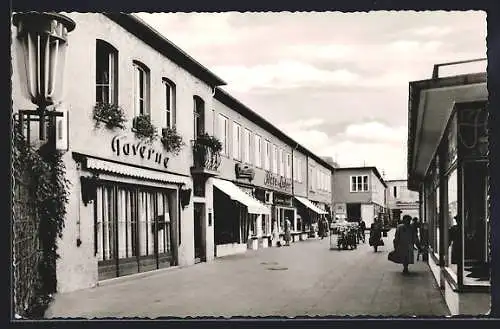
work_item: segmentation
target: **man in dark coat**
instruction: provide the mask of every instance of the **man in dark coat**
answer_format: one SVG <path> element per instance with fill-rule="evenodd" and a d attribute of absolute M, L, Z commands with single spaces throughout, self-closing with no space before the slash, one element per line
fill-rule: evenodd
<path fill-rule="evenodd" d="M 414 263 L 414 245 L 419 244 L 417 235 L 415 229 L 411 223 L 412 219 L 410 215 L 403 215 L 403 223 L 398 226 L 395 233 L 394 243 L 394 247 L 395 251 L 398 255 L 398 257 L 403 265 L 403 273 L 405 274 L 409 273 L 408 265 Z"/>

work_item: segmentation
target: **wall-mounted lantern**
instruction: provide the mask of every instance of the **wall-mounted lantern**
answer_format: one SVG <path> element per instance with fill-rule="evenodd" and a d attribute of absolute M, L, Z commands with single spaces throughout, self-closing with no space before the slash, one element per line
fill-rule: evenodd
<path fill-rule="evenodd" d="M 47 111 L 47 107 L 54 104 L 56 100 L 60 99 L 62 90 L 66 50 L 68 33 L 74 30 L 76 24 L 73 20 L 63 15 L 55 13 L 28 12 L 13 14 L 13 23 L 17 28 L 17 38 L 20 44 L 22 53 L 20 60 L 25 69 L 25 86 L 32 103 L 38 106 L 37 111 L 22 111 L 39 117 L 39 132 L 41 141 L 45 139 L 45 116 L 49 116 L 53 119 L 58 116 L 63 116 L 63 114 L 55 111 Z"/>
<path fill-rule="evenodd" d="M 185 208 L 190 202 L 192 189 L 181 189 L 180 192 L 180 199 L 182 208 Z"/>

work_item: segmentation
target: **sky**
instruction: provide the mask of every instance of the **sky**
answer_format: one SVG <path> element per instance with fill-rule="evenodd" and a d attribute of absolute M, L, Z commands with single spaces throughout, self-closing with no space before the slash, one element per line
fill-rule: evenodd
<path fill-rule="evenodd" d="M 227 83 L 222 88 L 318 156 L 332 156 L 341 167 L 358 166 L 376 166 L 386 179 L 403 179 L 407 178 L 408 82 L 430 78 L 434 64 L 469 59 L 486 57 L 486 14 L 480 11 L 458 12 L 435 11 L 421 12 L 380 12 L 361 13 L 318 12 L 304 13 L 240 13 L 236 12 L 214 13 L 137 13 L 138 16 Z M 487 64 L 481 63 L 456 68 L 450 67 L 443 70 L 442 75 L 484 71 Z"/>

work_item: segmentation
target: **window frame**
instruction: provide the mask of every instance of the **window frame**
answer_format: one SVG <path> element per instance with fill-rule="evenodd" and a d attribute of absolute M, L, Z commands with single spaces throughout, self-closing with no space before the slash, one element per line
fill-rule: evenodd
<path fill-rule="evenodd" d="M 221 141 L 222 147 L 221 154 L 227 157 L 229 156 L 229 118 L 223 114 L 222 113 L 218 113 L 217 119 L 218 125 L 218 130 L 217 128 L 218 135 Z"/>
<path fill-rule="evenodd" d="M 256 134 L 254 134 L 254 161 L 255 165 L 257 168 L 261 168 L 262 166 L 262 138 L 260 135 Z"/>
<path fill-rule="evenodd" d="M 247 164 L 252 164 L 252 158 L 251 154 L 252 148 L 252 132 L 249 128 L 244 128 L 243 131 L 243 147 L 242 151 L 243 155 L 243 162 Z"/>
<path fill-rule="evenodd" d="M 368 192 L 370 191 L 369 180 L 369 175 L 350 175 L 350 182 L 349 180 L 350 186 L 350 192 L 353 193 L 364 192 Z M 366 178 L 366 185 L 364 183 L 364 178 Z M 355 187 L 353 190 L 353 182 Z M 361 185 L 361 189 L 357 188 Z M 352 181 L 354 177 L 355 181 Z M 365 185 L 366 186 L 366 190 L 365 187 Z"/>
<path fill-rule="evenodd" d="M 234 121 L 233 122 L 232 132 L 233 140 L 232 138 L 233 159 L 238 161 L 242 161 L 242 145 L 241 147 L 242 141 L 242 127 L 238 122 Z"/>
<path fill-rule="evenodd" d="M 96 94 L 95 97 L 96 103 L 118 104 L 118 58 L 119 52 L 114 46 L 107 42 L 101 39 L 96 39 L 95 64 L 95 71 L 96 75 L 95 82 L 95 90 Z M 108 59 L 107 63 L 108 79 L 108 84 L 102 83 L 98 83 L 98 76 L 99 78 L 98 69 L 99 65 L 98 63 L 100 56 L 98 55 L 106 55 Z M 98 94 L 97 89 L 108 86 L 108 101 L 98 100 Z"/>
<path fill-rule="evenodd" d="M 272 144 L 272 173 L 278 175 L 278 164 L 279 166 L 278 158 L 278 154 L 279 154 L 277 145 L 276 144 Z"/>
<path fill-rule="evenodd" d="M 163 76 L 162 81 L 164 90 L 165 102 L 165 114 L 164 118 L 165 122 L 164 127 L 169 128 L 174 128 L 176 125 L 176 86 L 174 82 L 167 78 Z"/>
<path fill-rule="evenodd" d="M 197 95 L 193 95 L 193 135 L 195 140 L 200 134 L 202 134 L 206 131 L 205 122 L 205 101 L 201 97 Z M 200 124 L 202 127 L 201 131 L 200 129 Z M 197 119 L 199 119 L 199 123 L 198 121 Z"/>
<path fill-rule="evenodd" d="M 137 117 L 141 115 L 149 115 L 151 119 L 150 98 L 151 100 L 151 76 L 149 67 L 143 63 L 137 60 L 133 60 L 134 74 L 134 91 L 133 95 L 134 99 L 134 117 Z M 140 78 L 141 72 L 143 76 L 142 81 L 143 94 L 141 99 L 139 96 L 140 92 L 139 86 L 140 82 Z M 141 110 L 140 101 L 142 100 L 143 107 Z"/>

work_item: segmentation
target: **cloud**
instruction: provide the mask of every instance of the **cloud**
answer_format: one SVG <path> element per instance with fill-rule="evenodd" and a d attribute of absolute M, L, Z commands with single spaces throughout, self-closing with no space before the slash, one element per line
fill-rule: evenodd
<path fill-rule="evenodd" d="M 407 137 L 407 126 L 391 127 L 379 122 L 373 121 L 357 124 L 352 124 L 348 126 L 345 131 L 341 136 L 342 138 L 350 140 L 352 139 L 361 140 L 367 140 L 381 142 L 401 144 Z"/>
<path fill-rule="evenodd" d="M 293 88 L 310 85 L 349 85 L 360 78 L 357 74 L 351 72 L 343 69 L 331 71 L 319 69 L 307 63 L 283 59 L 274 64 L 258 65 L 250 67 L 242 66 L 219 66 L 213 68 L 214 72 L 221 76 L 224 76 L 228 84 L 227 88 L 231 90 L 248 91 L 254 88 L 284 89 Z"/>
<path fill-rule="evenodd" d="M 454 12 L 439 11 L 415 12 L 378 12 L 365 13 L 322 12 L 318 13 L 190 13 L 140 14 L 146 21 L 202 64 L 229 83 L 224 89 L 318 155 L 336 156 L 341 165 L 375 165 L 393 178 L 406 177 L 406 132 L 408 103 L 408 82 L 430 78 L 434 64 L 486 56 L 486 14 L 480 11 Z M 442 68 L 443 74 L 456 68 Z"/>

